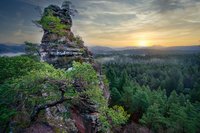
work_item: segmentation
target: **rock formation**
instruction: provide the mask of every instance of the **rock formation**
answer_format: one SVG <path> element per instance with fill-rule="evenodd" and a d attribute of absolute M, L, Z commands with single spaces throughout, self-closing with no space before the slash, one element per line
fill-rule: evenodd
<path fill-rule="evenodd" d="M 40 50 L 41 58 L 41 60 L 49 63 L 52 64 L 57 67 L 62 68 L 68 68 L 70 65 L 72 61 L 92 62 L 92 55 L 90 51 L 83 45 L 84 43 L 80 37 L 78 36 L 74 36 L 74 35 L 71 31 L 72 24 L 72 20 L 71 16 L 66 10 L 54 5 L 51 5 L 44 9 L 43 18 L 37 23 L 41 25 L 44 31 L 44 34 L 41 42 L 42 42 Z M 51 20 L 52 18 L 52 23 L 50 24 L 45 22 L 46 20 L 44 19 Z"/>
<path fill-rule="evenodd" d="M 110 95 L 108 89 L 104 84 L 102 80 L 102 77 L 100 73 L 100 69 L 98 65 L 94 63 L 94 61 L 91 53 L 84 45 L 84 43 L 80 37 L 73 34 L 71 30 L 72 24 L 72 20 L 71 15 L 69 11 L 72 9 L 61 8 L 54 5 L 50 5 L 45 9 L 41 20 L 37 21 L 37 24 L 41 25 L 44 31 L 44 34 L 41 42 L 40 49 L 41 61 L 47 62 L 53 65 L 58 68 L 65 68 L 66 70 L 70 68 L 73 61 L 86 62 L 91 63 L 98 72 L 99 78 L 99 88 L 101 88 L 107 100 L 108 100 Z M 98 113 L 96 109 L 97 108 L 95 104 L 90 102 L 89 98 L 83 95 L 80 100 L 78 104 L 76 104 L 70 109 L 66 109 L 64 105 L 60 105 L 56 107 L 46 109 L 46 113 L 47 119 L 49 124 L 54 127 L 59 128 L 68 132 L 77 132 L 76 127 L 80 133 L 95 133 L 99 130 Z M 70 110 L 71 116 L 71 120 L 63 122 L 63 118 L 59 116 L 59 112 L 69 112 Z M 77 91 L 81 92 L 83 89 L 81 86 L 81 82 L 74 81 L 74 85 Z M 52 20 L 52 23 L 46 23 L 46 20 Z M 74 124 L 75 122 L 76 128 L 72 128 Z M 72 129 L 68 129 L 70 124 Z"/>

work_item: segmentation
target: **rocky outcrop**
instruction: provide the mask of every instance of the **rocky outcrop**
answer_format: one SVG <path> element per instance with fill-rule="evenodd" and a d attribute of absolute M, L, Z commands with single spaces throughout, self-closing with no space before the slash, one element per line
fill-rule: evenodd
<path fill-rule="evenodd" d="M 54 5 L 50 5 L 50 6 L 44 9 L 43 17 L 48 16 L 49 14 L 58 19 L 59 24 L 67 26 L 61 30 L 62 34 L 55 32 L 51 29 L 56 24 L 51 24 L 49 29 L 47 26 L 43 25 L 42 26 L 44 33 L 41 43 L 40 48 L 41 62 L 47 62 L 53 65 L 58 68 L 64 68 L 69 70 L 73 61 L 87 62 L 92 64 L 99 74 L 99 88 L 101 88 L 107 100 L 109 99 L 110 95 L 108 89 L 104 83 L 101 75 L 100 68 L 97 64 L 95 64 L 93 59 L 92 54 L 84 45 L 84 43 L 80 37 L 73 34 L 71 30 L 72 25 L 72 21 L 71 16 L 66 10 Z M 57 106 L 52 108 L 47 108 L 45 113 L 48 122 L 50 126 L 57 129 L 61 128 L 60 132 L 61 131 L 65 130 L 65 131 L 74 133 L 77 132 L 76 128 L 77 128 L 79 133 L 96 133 L 99 129 L 100 124 L 98 120 L 98 116 L 97 105 L 91 103 L 87 96 L 81 96 L 80 101 L 72 106 L 71 109 L 66 109 L 64 105 Z M 70 121 L 65 120 L 59 116 L 59 112 L 70 112 L 71 117 Z M 79 92 L 83 91 L 83 89 L 80 82 L 74 81 L 76 90 Z M 68 124 L 77 126 L 75 128 L 69 129 Z M 41 126 L 41 130 L 43 130 L 44 126 Z M 57 126 L 61 124 L 61 127 Z M 32 128 L 29 129 L 32 130 Z"/>
<path fill-rule="evenodd" d="M 74 36 L 74 35 L 71 31 L 72 24 L 72 20 L 70 15 L 66 10 L 54 5 L 51 5 L 45 9 L 43 14 L 44 20 L 46 15 L 48 18 L 49 13 L 60 21 L 54 23 L 62 24 L 61 26 L 66 25 L 64 26 L 67 26 L 62 29 L 58 29 L 61 31 L 55 32 L 50 28 L 54 28 L 55 24 L 49 25 L 42 25 L 43 31 L 44 29 L 44 34 L 42 39 L 40 47 L 41 61 L 44 61 L 54 65 L 55 66 L 59 68 L 67 68 L 70 66 L 71 62 L 75 60 L 75 61 L 92 62 L 92 55 L 90 51 L 84 46 L 84 42 L 82 40 L 79 36 Z"/>

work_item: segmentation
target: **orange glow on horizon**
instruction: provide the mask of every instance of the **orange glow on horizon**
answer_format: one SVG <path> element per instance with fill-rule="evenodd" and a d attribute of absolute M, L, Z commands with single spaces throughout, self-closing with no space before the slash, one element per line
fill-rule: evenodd
<path fill-rule="evenodd" d="M 92 44 L 87 46 L 92 46 L 94 45 L 99 46 L 118 47 L 132 47 L 130 46 L 137 47 L 143 47 L 160 46 L 164 47 L 177 46 L 186 46 L 199 45 L 200 42 L 199 41 L 198 36 L 188 36 L 187 39 L 184 37 L 164 37 L 158 34 L 152 33 L 142 33 L 138 34 L 131 34 L 127 35 L 123 34 L 110 34 L 106 36 L 104 36 L 100 38 L 95 38 L 94 36 L 88 37 L 82 37 L 86 39 L 85 43 L 88 44 Z"/>

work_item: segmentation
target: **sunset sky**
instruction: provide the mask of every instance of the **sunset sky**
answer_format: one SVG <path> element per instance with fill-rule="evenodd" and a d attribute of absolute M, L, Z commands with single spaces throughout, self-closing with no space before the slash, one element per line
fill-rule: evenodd
<path fill-rule="evenodd" d="M 74 18 L 73 29 L 74 33 L 80 35 L 84 40 L 86 45 L 90 45 L 113 46 L 117 47 L 130 46 L 149 46 L 158 45 L 164 46 L 187 45 L 200 45 L 200 0 L 71 0 L 74 6 L 78 9 L 79 13 Z M 39 43 L 43 34 L 42 30 L 35 26 L 31 21 L 39 19 L 39 13 L 34 9 L 38 6 L 43 8 L 51 4 L 57 4 L 61 6 L 62 0 L 0 0 L 0 43 L 13 44 L 21 44 L 25 41 L 30 41 Z"/>

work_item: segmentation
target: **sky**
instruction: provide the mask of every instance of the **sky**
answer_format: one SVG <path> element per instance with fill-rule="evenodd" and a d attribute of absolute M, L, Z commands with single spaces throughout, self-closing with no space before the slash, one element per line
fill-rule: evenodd
<path fill-rule="evenodd" d="M 79 12 L 73 19 L 73 31 L 76 35 L 80 35 L 88 46 L 94 46 L 94 45 L 115 47 L 134 46 L 146 47 L 147 46 L 169 46 L 192 45 L 200 45 L 200 0 L 70 0 Z M 43 31 L 32 23 L 33 20 L 38 20 L 40 17 L 39 13 L 36 9 L 38 6 L 43 8 L 51 4 L 61 5 L 64 0 L 0 0 L 0 43 L 13 44 L 21 44 L 25 41 L 29 41 L 37 43 L 40 43 L 43 33 Z"/>

